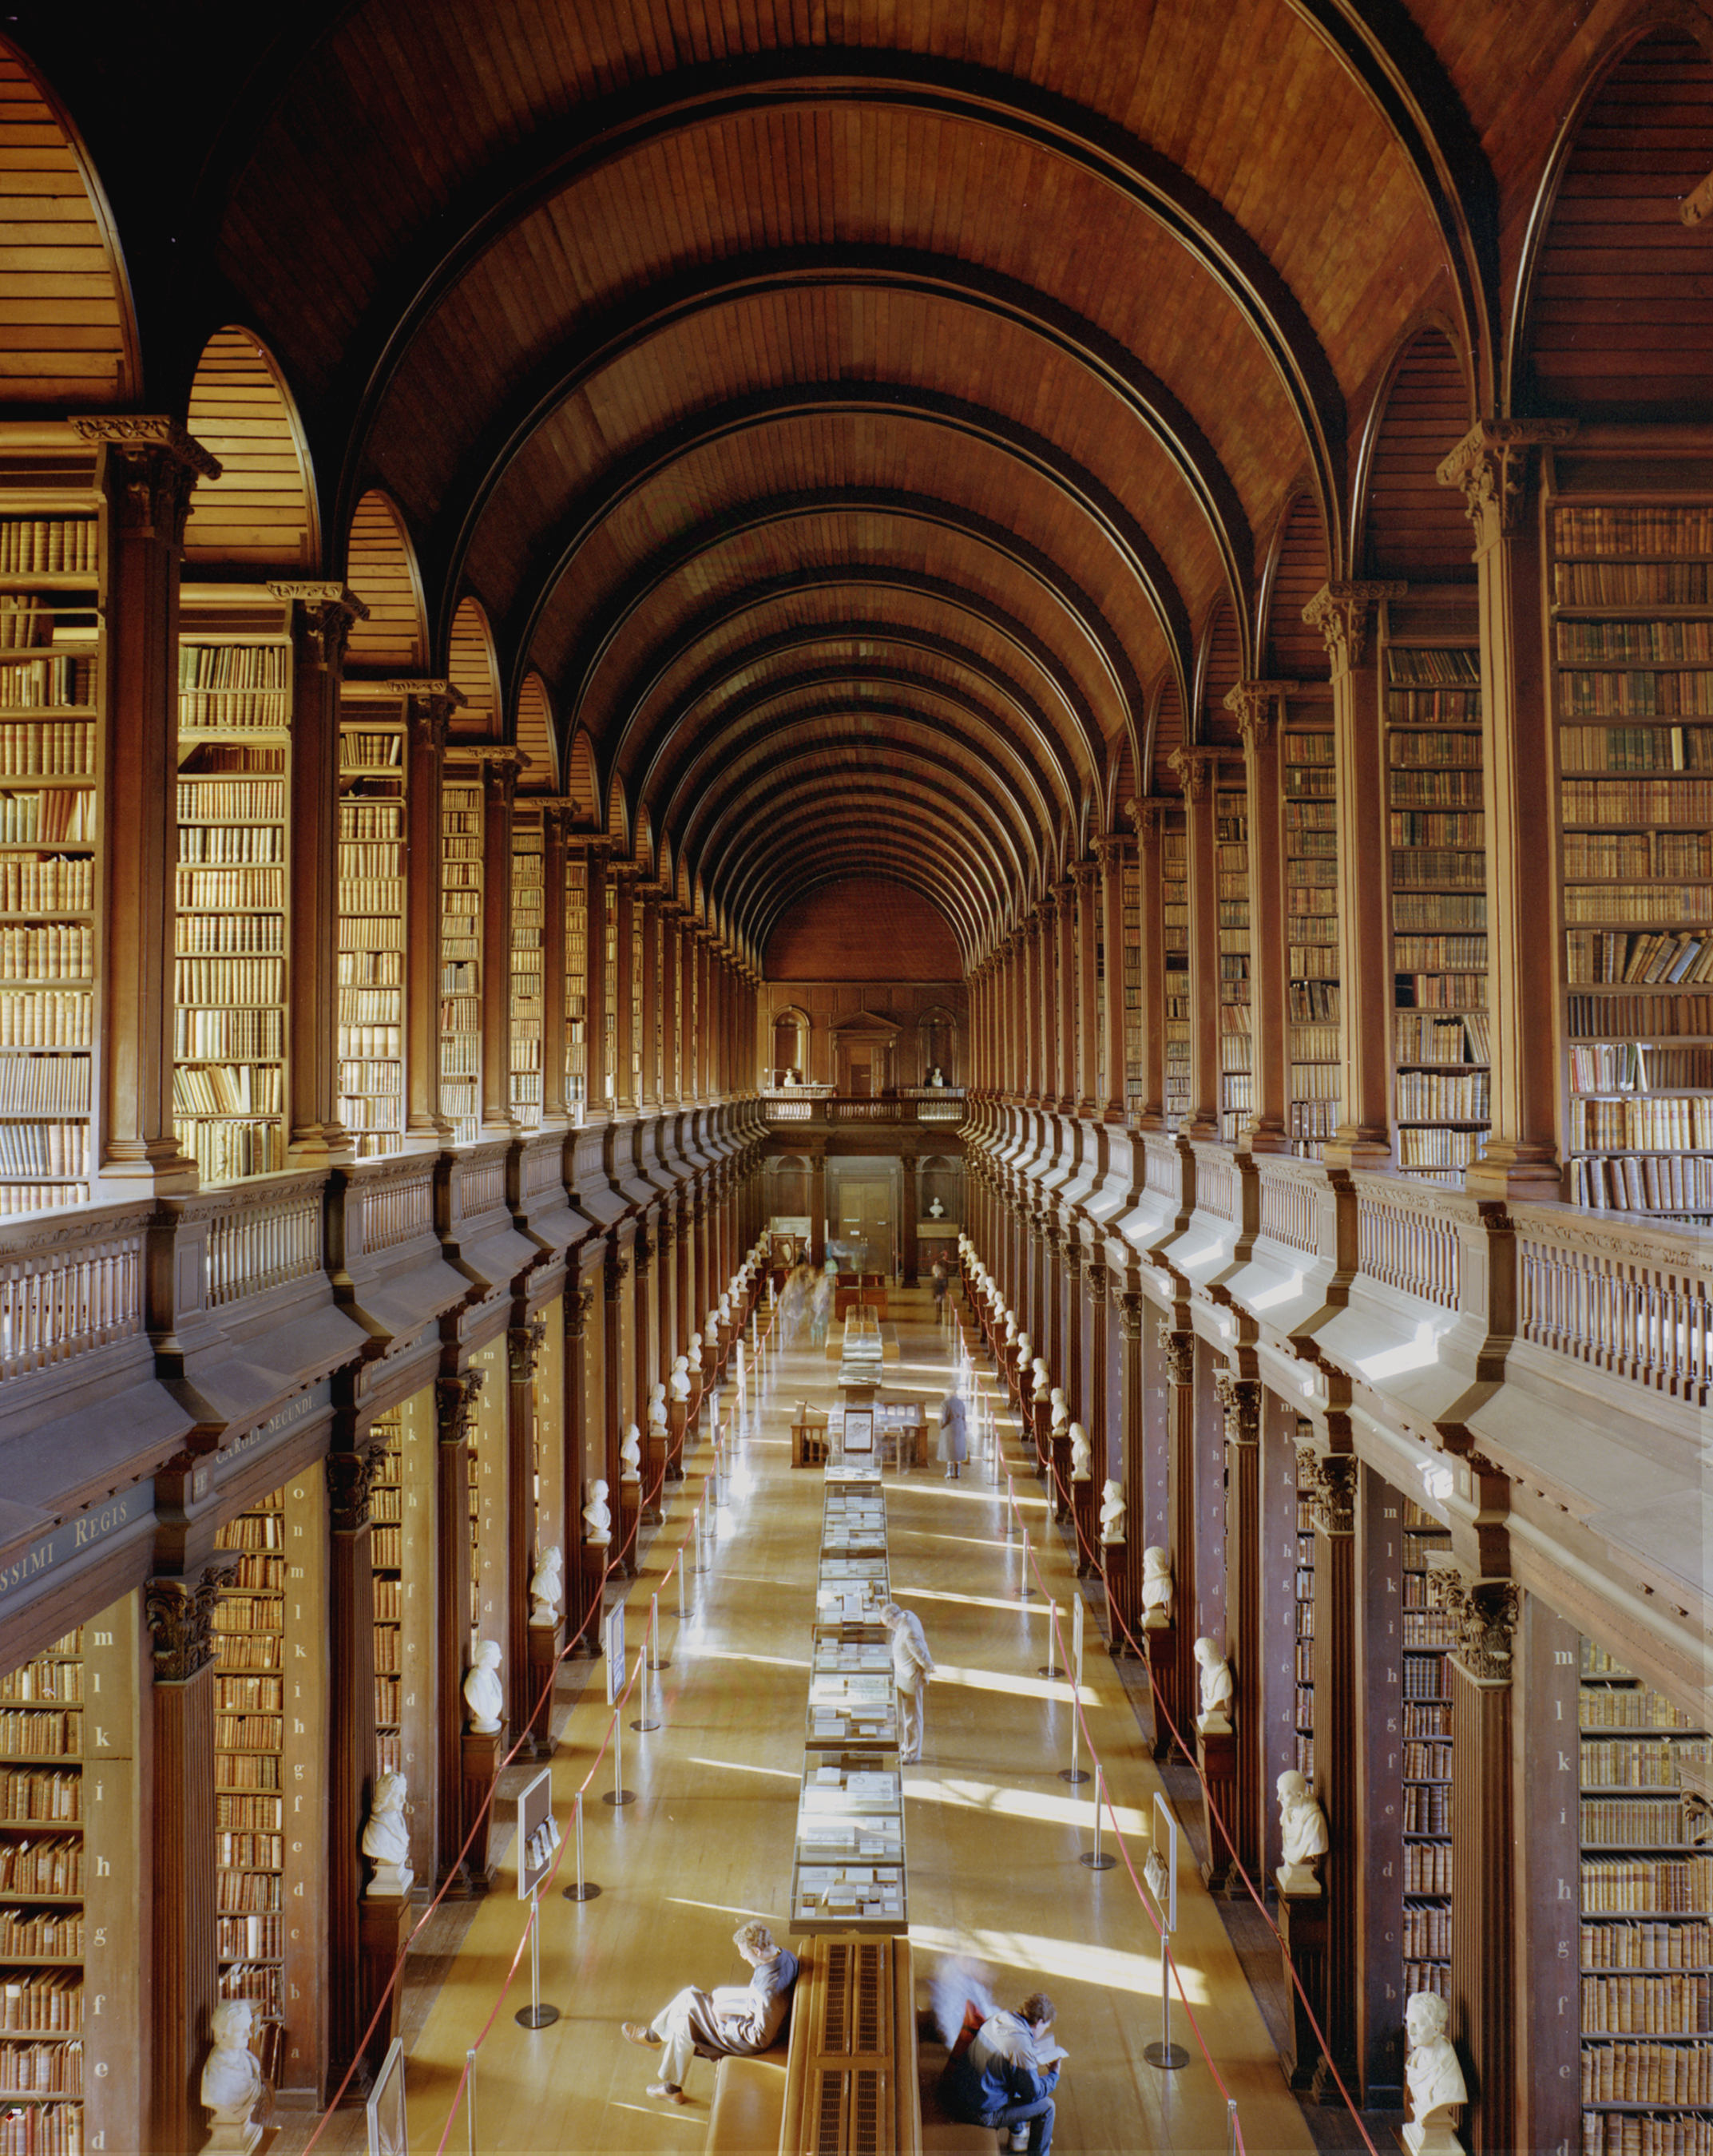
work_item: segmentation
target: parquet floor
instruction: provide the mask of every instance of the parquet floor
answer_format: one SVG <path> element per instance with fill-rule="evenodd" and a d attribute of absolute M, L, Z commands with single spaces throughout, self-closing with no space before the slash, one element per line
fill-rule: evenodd
<path fill-rule="evenodd" d="M 412 2152 L 699 2151 L 715 2069 L 697 2061 L 682 2109 L 646 2097 L 652 2059 L 621 2040 L 620 2020 L 648 2017 L 679 1984 L 742 1979 L 730 1933 L 748 1916 L 782 1919 L 800 1768 L 822 1477 L 790 1468 L 789 1411 L 799 1399 L 834 1399 L 835 1366 L 806 1351 L 781 1358 L 767 1394 L 739 1426 L 712 1570 L 693 1579 L 692 1611 L 681 1628 L 663 1570 L 683 1532 L 686 1499 L 678 1498 L 628 1599 L 633 1659 L 653 1592 L 661 1592 L 664 1668 L 651 1695 L 658 1732 L 635 1733 L 635 1698 L 625 1714 L 623 1778 L 638 1801 L 620 1810 L 595 1799 L 613 1785 L 610 1761 L 597 1774 L 585 1807 L 586 1864 L 601 1896 L 579 1907 L 554 1894 L 542 1912 L 541 1992 L 563 2017 L 540 2033 L 518 2027 L 512 2010 L 528 2001 L 528 1957 L 478 2056 L 474 2141 L 461 2109 L 442 2141 L 464 2053 L 489 2014 L 523 1928 L 509 1852 L 496 1892 L 480 1907 L 411 2046 L 409 2075 Z M 936 1465 L 887 1479 L 893 1592 L 921 1614 L 941 1672 L 930 1693 L 925 1761 L 906 1773 L 911 1928 L 919 1980 L 939 1951 L 978 1951 L 998 1969 L 1001 1997 L 1047 1989 L 1072 2058 L 1062 2080 L 1055 2148 L 1065 2156 L 1147 2149 L 1222 2151 L 1231 2144 L 1225 2102 L 1178 2015 L 1173 2029 L 1196 2062 L 1174 2076 L 1149 2067 L 1142 2050 L 1160 2034 L 1159 1950 L 1124 1868 L 1095 1875 L 1077 1861 L 1090 1843 L 1090 1791 L 1068 1789 L 1069 1687 L 1035 1674 L 1049 1658 L 1041 1599 L 1020 1604 L 1021 1548 L 1004 1541 L 1004 1477 L 980 1460 L 949 1484 Z M 1252 2155 L 1313 2147 L 1297 2105 L 1286 2093 L 1259 2013 L 1186 1848 L 1179 1881 L 1179 1957 L 1202 2030 L 1234 2097 Z M 1091 1625 L 1084 1701 L 1138 1869 L 1146 1851 L 1157 1777 Z M 939 1401 L 948 1360 L 925 1294 L 897 1297 L 902 1354 L 887 1383 Z M 572 1710 L 553 1766 L 562 1815 L 601 1742 L 609 1715 L 597 1683 Z M 1073 1573 L 1030 1481 L 1031 1540 L 1068 1626 Z"/>

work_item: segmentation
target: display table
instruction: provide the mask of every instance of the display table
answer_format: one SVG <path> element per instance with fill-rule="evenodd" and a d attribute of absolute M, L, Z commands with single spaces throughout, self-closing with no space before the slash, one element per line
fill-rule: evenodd
<path fill-rule="evenodd" d="M 889 1672 L 879 1675 L 810 1675 L 806 1722 L 805 1746 L 815 1750 L 897 1750 L 898 1717 L 893 1681 Z"/>

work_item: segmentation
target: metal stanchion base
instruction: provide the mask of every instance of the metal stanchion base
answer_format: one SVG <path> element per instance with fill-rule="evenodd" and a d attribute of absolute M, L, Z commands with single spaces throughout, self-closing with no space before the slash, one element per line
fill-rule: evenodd
<path fill-rule="evenodd" d="M 537 2007 L 527 2007 L 518 2010 L 514 2018 L 519 2025 L 532 2030 L 550 2026 L 560 2019 L 560 2011 L 557 2007 L 545 2004 Z"/>
<path fill-rule="evenodd" d="M 617 1808 L 629 1805 L 636 1801 L 635 1793 L 627 1789 L 604 1793 L 601 1801 L 607 1805 Z"/>
<path fill-rule="evenodd" d="M 661 1727 L 658 1720 L 638 1719 L 631 1722 L 630 1726 L 633 1731 L 645 1733 L 648 1733 L 657 1731 Z"/>
<path fill-rule="evenodd" d="M 599 1884 L 585 1881 L 580 1886 L 574 1882 L 563 1890 L 563 1897 L 572 1902 L 584 1902 L 598 1897 L 603 1891 Z"/>
<path fill-rule="evenodd" d="M 1074 1770 L 1067 1768 L 1058 1771 L 1058 1779 L 1075 1786 L 1079 1786 L 1089 1781 L 1091 1777 L 1088 1772 L 1078 1768 Z"/>
<path fill-rule="evenodd" d="M 656 1671 L 668 1669 L 672 1666 L 670 1658 L 663 1658 L 650 1661 L 646 1666 L 651 1674 Z"/>
<path fill-rule="evenodd" d="M 1037 1667 L 1037 1675 L 1042 1678 L 1054 1680 L 1064 1678 L 1067 1674 L 1067 1671 L 1059 1666 L 1051 1663 Z"/>
<path fill-rule="evenodd" d="M 1098 1856 L 1091 1852 L 1084 1852 L 1079 1857 L 1079 1862 L 1085 1867 L 1098 1871 L 1106 1871 L 1115 1867 L 1117 1860 L 1110 1855 L 1103 1852 Z"/>
<path fill-rule="evenodd" d="M 1143 2057 L 1149 2065 L 1163 2071 L 1177 2071 L 1190 2064 L 1190 2056 L 1185 2048 L 1175 2044 L 1165 2045 L 1155 2041 L 1144 2047 Z"/>

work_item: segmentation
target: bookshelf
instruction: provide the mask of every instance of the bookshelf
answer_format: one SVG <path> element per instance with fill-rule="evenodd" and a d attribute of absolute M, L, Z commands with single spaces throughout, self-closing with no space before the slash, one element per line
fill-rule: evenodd
<path fill-rule="evenodd" d="M 1664 2152 L 1700 2151 L 1713 2139 L 1713 1854 L 1695 1845 L 1685 1791 L 1705 1789 L 1713 1747 L 1686 1713 L 1634 1676 L 1595 1641 L 1583 1637 L 1579 1654 L 1581 2073 L 1585 2156 L 1639 2148 Z"/>
<path fill-rule="evenodd" d="M 1191 983 L 1189 972 L 1189 911 L 1187 879 L 1187 834 L 1180 815 L 1176 829 L 1168 828 L 1161 836 L 1161 856 L 1165 1009 L 1164 1047 L 1164 1119 L 1166 1130 L 1175 1132 L 1189 1112 L 1191 1086 Z"/>
<path fill-rule="evenodd" d="M 397 1727 L 399 1768 L 418 1799 L 410 1823 L 411 1863 L 419 1881 L 428 1881 L 434 1870 L 435 1805 L 420 1799 L 434 1786 L 437 1738 L 433 1676 L 436 1650 L 438 1421 L 432 1384 L 407 1399 L 391 1418 L 378 1418 L 377 1428 L 387 1428 L 389 1476 L 396 1445 L 399 1491 L 399 1560 L 397 1584 L 398 1651 L 401 1671 Z M 377 1623 L 382 1621 L 382 1579 L 375 1583 Z"/>
<path fill-rule="evenodd" d="M 86 514 L 8 515 L 0 490 L 0 1216 L 87 1201 L 97 1160 L 94 1117 L 99 900 L 98 806 L 101 788 L 100 681 L 101 524 L 91 496 Z"/>
<path fill-rule="evenodd" d="M 1597 499 L 1550 506 L 1551 689 L 1558 744 L 1566 993 L 1565 1068 L 1566 1195 L 1577 1204 L 1713 1220 L 1713 504 L 1679 502 L 1643 506 Z"/>
<path fill-rule="evenodd" d="M 617 1042 L 618 1039 L 618 908 L 615 881 L 610 877 L 604 911 L 603 1024 L 602 1057 L 605 1081 L 604 1098 L 610 1110 L 618 1099 Z"/>
<path fill-rule="evenodd" d="M 223 1544 L 241 1552 L 236 1581 L 222 1590 L 214 1613 L 216 1655 L 215 1756 L 219 1995 L 250 1999 L 260 2017 L 283 2018 L 286 1883 L 284 1760 L 286 1548 L 284 1491 L 265 1496 L 223 1530 Z"/>
<path fill-rule="evenodd" d="M 396 696 L 385 702 L 345 702 L 342 705 L 338 861 L 337 1040 L 340 1113 L 358 1158 L 374 1158 L 398 1151 L 403 1144 L 406 869 L 406 748 L 404 708 Z"/>
<path fill-rule="evenodd" d="M 1123 926 L 1122 982 L 1124 1050 L 1124 1096 L 1128 1124 L 1133 1128 L 1147 1106 L 1146 1077 L 1142 1053 L 1141 879 L 1140 861 L 1129 857 L 1123 863 L 1121 895 Z M 1098 947 L 1098 993 L 1101 1005 L 1097 1035 L 1104 1054 L 1105 952 L 1103 941 Z M 1104 1068 L 1100 1099 L 1106 1099 Z"/>
<path fill-rule="evenodd" d="M 478 1137 L 482 1041 L 481 923 L 483 870 L 484 798 L 480 778 L 455 777 L 449 771 L 442 787 L 442 880 L 440 1041 L 441 1111 L 452 1123 L 455 1142 L 471 1143 Z"/>
<path fill-rule="evenodd" d="M 644 1056 L 644 906 L 640 896 L 634 896 L 630 909 L 630 1067 L 628 1076 L 630 1101 L 640 1108 L 643 1100 L 642 1075 Z"/>
<path fill-rule="evenodd" d="M 184 586 L 180 597 L 174 1111 L 177 1141 L 208 1182 L 227 1183 L 284 1168 L 286 1134 L 286 919 L 289 900 L 289 767 L 292 658 L 289 603 L 240 586 Z"/>
<path fill-rule="evenodd" d="M 1297 1522 L 1294 1623 L 1294 1700 L 1295 1767 L 1312 1788 L 1314 1776 L 1314 1570 L 1315 1533 L 1310 1494 L 1299 1486 L 1297 1498 Z M 1309 1442 L 1307 1432 L 1299 1432 L 1299 1445 Z"/>
<path fill-rule="evenodd" d="M 1220 975 L 1220 1137 L 1227 1144 L 1237 1143 L 1253 1111 L 1253 1043 L 1250 994 L 1251 946 L 1247 797 L 1242 788 L 1218 788 L 1215 794 L 1216 851 Z"/>
<path fill-rule="evenodd" d="M 1402 1516 L 1402 1789 L 1405 1876 L 1402 1937 L 1404 1997 L 1422 1989 L 1449 1997 L 1452 1899 L 1452 1711 L 1449 1661 L 1455 1639 L 1449 1614 L 1437 1605 L 1429 1587 L 1435 1553 L 1449 1553 L 1450 1532 L 1425 1510 L 1406 1499 Z"/>
<path fill-rule="evenodd" d="M 1450 634 L 1448 624 L 1417 641 L 1392 634 L 1386 647 L 1387 788 L 1394 971 L 1393 1062 L 1397 1164 L 1402 1171 L 1423 1179 L 1461 1186 L 1465 1168 L 1483 1154 L 1490 1113 L 1483 757 L 1479 649 Z"/>
<path fill-rule="evenodd" d="M 506 1493 L 507 1488 L 507 1424 L 509 1385 L 504 1337 L 471 1356 L 470 1368 L 484 1374 L 471 1418 L 468 1466 L 468 1530 L 471 1550 L 471 1645 L 483 1637 L 508 1645 Z M 522 1686 L 525 1673 L 507 1671 L 507 1684 Z"/>
<path fill-rule="evenodd" d="M 373 1658 L 377 1774 L 404 1771 L 402 1695 L 404 1667 L 404 1494 L 401 1413 L 396 1409 L 376 1416 L 373 1433 L 386 1440 L 382 1459 L 371 1490 L 371 1559 L 373 1583 Z"/>
<path fill-rule="evenodd" d="M 543 1112 L 543 934 L 544 922 L 544 839 L 540 814 L 520 801 L 515 808 L 512 827 L 512 886 L 510 1106 L 516 1121 L 526 1130 L 540 1128 Z"/>
<path fill-rule="evenodd" d="M 1289 924 L 1287 1009 L 1290 1084 L 1286 1126 L 1291 1152 L 1298 1158 L 1319 1159 L 1340 1120 L 1341 1103 L 1340 1020 L 1338 937 L 1335 737 L 1330 709 L 1292 703 L 1281 735 L 1285 865 Z"/>
<path fill-rule="evenodd" d="M 564 915 L 565 1099 L 574 1121 L 581 1122 L 588 1098 L 587 994 L 588 934 L 587 864 L 567 848 Z"/>

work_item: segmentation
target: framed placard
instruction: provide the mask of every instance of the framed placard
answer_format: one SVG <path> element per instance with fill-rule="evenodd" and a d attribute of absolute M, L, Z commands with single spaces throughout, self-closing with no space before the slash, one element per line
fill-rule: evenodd
<path fill-rule="evenodd" d="M 1177 1824 L 1166 1798 L 1156 1791 L 1154 1800 L 1154 1829 L 1151 1848 L 1144 1866 L 1144 1881 L 1156 1906 L 1163 1932 L 1169 1937 L 1176 1928 L 1176 1882 L 1178 1868 Z"/>
<path fill-rule="evenodd" d="M 366 2106 L 367 2156 L 409 2156 L 404 2080 L 404 2051 L 402 2038 L 394 2038 Z"/>
<path fill-rule="evenodd" d="M 846 1454 L 871 1455 L 874 1449 L 874 1414 L 872 1408 L 847 1407 L 844 1415 L 843 1449 Z"/>
<path fill-rule="evenodd" d="M 543 1883 L 551 1871 L 561 1837 L 552 1805 L 552 1769 L 544 1768 L 520 1793 L 517 1801 L 518 1890 L 519 1899 L 526 1900 Z"/>
<path fill-rule="evenodd" d="M 610 1706 L 615 1704 L 624 1686 L 625 1654 L 625 1606 L 621 1601 L 608 1611 L 604 1621 L 606 1664 L 606 1700 Z"/>

